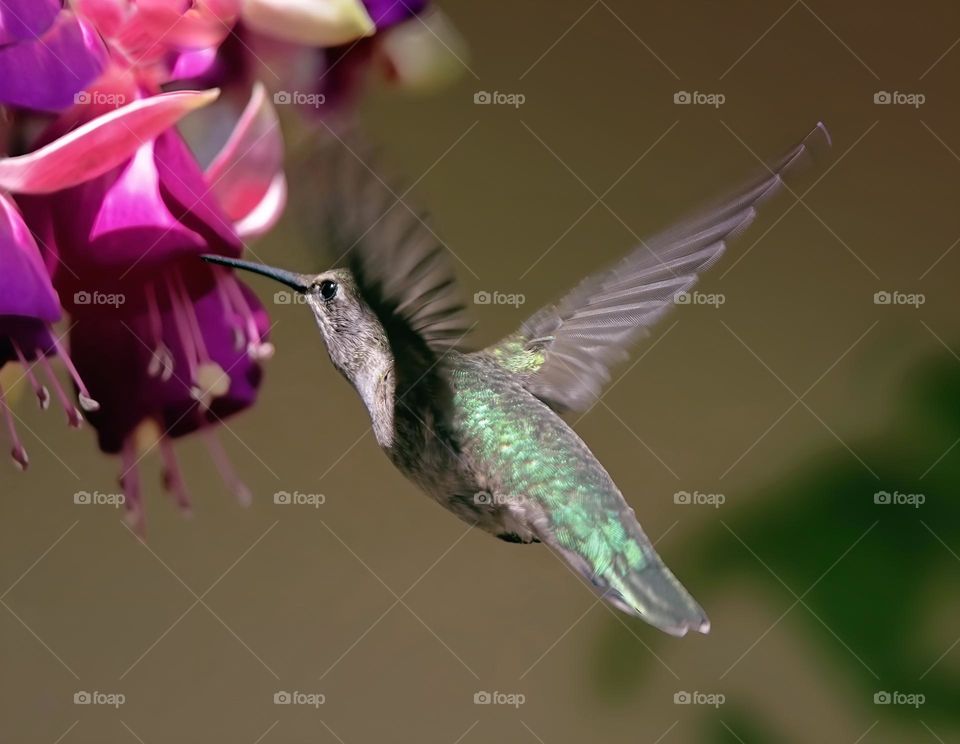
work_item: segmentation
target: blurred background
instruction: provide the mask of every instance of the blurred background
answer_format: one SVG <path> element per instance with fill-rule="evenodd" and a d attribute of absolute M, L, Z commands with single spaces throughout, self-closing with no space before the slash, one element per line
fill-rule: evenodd
<path fill-rule="evenodd" d="M 116 492 L 117 464 L 98 454 L 92 434 L 68 431 L 53 410 L 42 416 L 27 399 L 18 407 L 33 462 L 25 476 L 4 465 L 0 480 L 0 719 L 8 741 L 53 742 L 542 742 L 949 742 L 960 738 L 960 503 L 960 332 L 955 283 L 960 260 L 959 8 L 953 3 L 702 2 L 632 3 L 622 0 L 493 4 L 442 2 L 471 49 L 460 83 L 433 97 L 416 98 L 380 90 L 366 98 L 361 117 L 390 169 L 416 185 L 405 201 L 427 208 L 453 255 L 466 298 L 483 291 L 523 295 L 521 306 L 473 304 L 478 347 L 509 333 L 532 311 L 707 199 L 726 193 L 824 120 L 834 147 L 781 196 L 696 289 L 718 301 L 677 308 L 615 376 L 616 384 L 576 427 L 611 473 L 664 558 L 712 617 L 710 635 L 675 639 L 609 609 L 542 546 L 510 545 L 466 528 L 407 483 L 376 448 L 361 401 L 331 367 L 306 308 L 273 304 L 274 285 L 251 281 L 270 311 L 275 346 L 258 405 L 223 428 L 220 437 L 255 498 L 248 509 L 231 499 L 199 441 L 177 445 L 195 503 L 193 518 L 183 519 L 161 489 L 156 458 L 145 459 L 147 542 L 141 545 L 112 507 L 74 504 L 76 491 Z M 321 270 L 323 250 L 302 211 L 291 209 L 278 228 L 254 247 L 258 258 L 302 271 Z M 298 156 L 303 143 L 291 135 L 288 174 L 296 200 L 308 205 L 315 171 Z M 121 707 L 73 705 L 79 691 L 124 695 Z M 274 503 L 281 491 L 321 495 L 319 506 Z M 312 694 L 319 705 L 274 705 L 277 692 Z"/>

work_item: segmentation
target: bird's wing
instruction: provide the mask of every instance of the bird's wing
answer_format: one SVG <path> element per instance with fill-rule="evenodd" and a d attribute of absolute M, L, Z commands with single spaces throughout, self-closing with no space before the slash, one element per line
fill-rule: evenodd
<path fill-rule="evenodd" d="M 459 344 L 469 329 L 467 314 L 461 300 L 447 248 L 429 226 L 426 215 L 407 207 L 405 192 L 381 177 L 373 151 L 354 135 L 331 144 L 336 152 L 326 160 L 331 166 L 330 180 L 334 185 L 324 200 L 328 246 L 338 265 L 350 268 L 364 297 L 390 332 L 392 328 L 406 336 L 411 332 L 420 338 L 434 354 L 441 354 Z"/>
<path fill-rule="evenodd" d="M 784 176 L 808 157 L 815 144 L 830 142 L 826 128 L 820 123 L 811 133 L 757 178 L 734 195 L 646 241 L 611 268 L 588 277 L 556 304 L 543 308 L 527 320 L 519 330 L 486 350 L 511 370 L 525 375 L 527 389 L 558 412 L 588 409 L 609 379 L 611 367 L 626 358 L 629 345 L 648 335 L 652 326 L 675 304 L 677 296 L 693 287 L 700 273 L 714 265 L 722 255 L 728 242 L 743 232 L 755 219 L 758 207 L 781 188 Z"/>

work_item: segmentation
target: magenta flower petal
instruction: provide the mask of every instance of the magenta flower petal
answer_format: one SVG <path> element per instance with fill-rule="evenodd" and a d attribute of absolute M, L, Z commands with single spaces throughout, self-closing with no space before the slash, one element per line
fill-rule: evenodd
<path fill-rule="evenodd" d="M 199 78 L 208 74 L 217 62 L 217 49 L 214 45 L 201 49 L 175 53 L 173 61 L 170 65 L 171 71 L 169 81 L 175 81 Z"/>
<path fill-rule="evenodd" d="M 278 118 L 262 84 L 258 83 L 254 88 L 250 101 L 227 142 L 204 173 L 213 193 L 242 236 L 259 234 L 269 229 L 279 217 L 285 204 L 286 183 L 283 171 L 283 140 Z"/>
<path fill-rule="evenodd" d="M 72 5 L 78 13 L 89 20 L 104 37 L 114 37 L 119 33 L 131 12 L 131 6 L 129 0 L 72 0 Z"/>
<path fill-rule="evenodd" d="M 130 22 L 130 32 L 142 38 L 154 39 L 154 44 L 184 49 L 200 49 L 218 45 L 228 34 L 240 11 L 241 0 L 205 0 L 201 3 L 190 0 L 137 0 L 137 10 Z"/>
<path fill-rule="evenodd" d="M 182 223 L 202 236 L 212 251 L 226 255 L 240 255 L 243 247 L 228 217 L 220 205 L 189 148 L 178 133 L 170 131 L 157 138 L 155 151 L 157 167 L 161 177 L 160 184 L 164 200 L 170 210 Z"/>
<path fill-rule="evenodd" d="M 103 71 L 106 61 L 106 50 L 99 36 L 90 26 L 69 11 L 63 11 L 58 16 L 54 24 L 40 37 L 0 47 L 0 102 L 25 108 L 47 111 L 58 111 L 73 105 L 75 95 L 86 88 Z"/>
<path fill-rule="evenodd" d="M 164 410 L 166 426 L 174 437 L 186 435 L 203 426 L 215 423 L 254 405 L 262 378 L 262 368 L 256 358 L 251 356 L 247 343 L 238 344 L 237 325 L 238 317 L 226 315 L 214 291 L 195 302 L 194 309 L 205 338 L 209 356 L 223 371 L 223 375 L 229 379 L 229 388 L 225 394 L 213 398 L 208 409 L 190 406 L 191 415 L 184 416 L 184 403 L 171 400 Z M 253 292 L 237 280 L 236 286 L 249 310 L 247 321 L 256 327 L 258 344 L 266 343 L 268 337 L 269 324 L 266 312 Z"/>
<path fill-rule="evenodd" d="M 0 194 L 0 273 L 0 316 L 26 316 L 48 323 L 58 321 L 61 313 L 58 299 L 42 261 L 36 242 L 13 203 L 4 195 Z"/>
<path fill-rule="evenodd" d="M 422 12 L 429 4 L 424 0 L 362 0 L 368 13 L 379 31 L 394 25 Z"/>
<path fill-rule="evenodd" d="M 151 140 L 172 126 L 185 115 L 215 100 L 220 93 L 216 89 L 208 91 L 187 91 L 162 94 L 138 100 L 99 116 L 35 151 L 18 157 L 0 159 L 0 188 L 19 193 L 47 193 L 68 188 L 97 177 L 118 166 L 133 155 L 145 141 Z"/>
<path fill-rule="evenodd" d="M 71 333 L 71 353 L 81 375 L 100 404 L 100 410 L 88 416 L 97 431 L 100 446 L 105 452 L 118 453 L 140 424 L 149 419 L 156 422 L 167 437 L 180 437 L 211 425 L 254 404 L 262 375 L 258 360 L 249 353 L 244 334 L 247 326 L 222 295 L 226 288 L 216 285 L 212 290 L 185 303 L 184 296 L 158 289 L 156 310 L 127 315 L 122 308 L 115 314 L 102 313 L 91 319 L 79 313 Z M 227 277 L 249 308 L 248 319 L 262 341 L 267 331 L 266 315 L 253 294 L 231 277 Z M 205 366 L 217 370 L 206 382 L 222 394 L 207 396 L 197 371 Z M 199 329 L 202 343 L 197 344 L 195 333 L 183 330 L 188 327 Z"/>
<path fill-rule="evenodd" d="M 243 250 L 241 244 L 228 219 L 209 192 L 198 165 L 177 132 L 171 129 L 141 147 L 129 162 L 103 175 L 73 188 L 47 195 L 19 195 L 18 202 L 32 231 L 42 236 L 59 259 L 53 279 L 69 309 L 75 291 L 137 292 L 137 286 L 161 269 L 186 257 L 211 252 L 237 256 Z"/>
<path fill-rule="evenodd" d="M 124 442 L 146 418 L 153 413 L 151 381 L 145 373 L 150 354 L 122 323 L 132 324 L 133 319 L 122 320 L 120 316 L 94 321 L 79 320 L 70 331 L 70 354 L 80 373 L 101 405 L 99 411 L 88 414 L 88 419 L 97 431 L 100 449 L 112 454 L 120 452 Z"/>
<path fill-rule="evenodd" d="M 234 224 L 237 234 L 242 238 L 253 238 L 264 234 L 274 227 L 284 210 L 287 200 L 287 183 L 284 175 L 281 171 L 272 180 L 263 198 L 254 208 Z"/>
<path fill-rule="evenodd" d="M 22 353 L 25 361 L 34 361 L 40 355 L 53 356 L 56 351 L 49 326 L 41 320 L 29 317 L 0 315 L 0 369 L 8 362 L 17 362 Z"/>
<path fill-rule="evenodd" d="M 33 39 L 45 33 L 53 23 L 61 9 L 61 0 L 5 0 L 0 5 L 0 45 L 6 45 L 13 41 Z"/>
<path fill-rule="evenodd" d="M 48 195 L 17 197 L 30 226 L 42 235 L 44 222 L 52 223 L 56 252 L 69 271 L 58 269 L 56 282 L 75 276 L 94 276 L 101 271 L 105 282 L 135 268 L 145 273 L 181 255 L 204 250 L 207 244 L 202 237 L 186 226 L 171 211 L 161 194 L 160 175 L 155 156 L 155 141 L 143 144 L 130 161 L 98 178 L 75 187 Z"/>
<path fill-rule="evenodd" d="M 141 68 L 165 59 L 174 51 L 202 50 L 216 47 L 230 32 L 239 12 L 240 0 L 205 0 L 201 3 L 190 0 L 138 0 L 134 4 L 124 0 L 74 0 L 78 12 L 87 18 L 108 41 L 112 47 L 122 51 L 125 57 Z"/>

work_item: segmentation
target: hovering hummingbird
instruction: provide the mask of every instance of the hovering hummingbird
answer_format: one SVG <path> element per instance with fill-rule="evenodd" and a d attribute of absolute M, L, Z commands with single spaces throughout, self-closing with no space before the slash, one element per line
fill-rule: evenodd
<path fill-rule="evenodd" d="M 632 343 L 648 335 L 651 328 L 723 253 L 728 241 L 742 233 L 756 217 L 757 207 L 781 187 L 784 175 L 806 157 L 817 140 L 830 144 L 826 128 L 820 124 L 801 142 L 736 195 L 644 242 L 612 268 L 589 277 L 554 305 L 539 310 L 510 335 L 486 349 L 467 352 L 460 345 L 469 328 L 444 247 L 420 217 L 399 200 L 359 156 L 349 158 L 329 205 L 331 247 L 342 252 L 338 267 L 315 274 L 301 274 L 216 255 L 203 256 L 207 261 L 267 276 L 304 295 L 332 361 L 360 395 L 369 412 L 376 440 L 396 467 L 426 493 L 457 516 L 511 543 L 544 542 L 589 582 L 612 605 L 673 635 L 710 631 L 707 614 L 666 567 L 607 471 L 560 414 L 589 409 Z"/>

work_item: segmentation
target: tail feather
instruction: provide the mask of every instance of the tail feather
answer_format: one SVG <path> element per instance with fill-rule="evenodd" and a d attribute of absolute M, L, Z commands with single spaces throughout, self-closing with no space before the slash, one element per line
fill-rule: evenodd
<path fill-rule="evenodd" d="M 603 593 L 605 599 L 619 609 L 629 614 L 639 617 L 650 624 L 672 635 L 683 636 L 690 630 L 705 634 L 710 631 L 710 622 L 702 608 L 686 590 L 662 562 L 657 561 L 649 564 L 640 570 L 631 571 L 624 576 L 612 578 L 604 582 L 608 587 Z"/>
<path fill-rule="evenodd" d="M 562 545 L 554 533 L 540 531 L 541 539 L 554 550 L 578 573 L 587 579 L 602 599 L 623 612 L 639 618 L 663 631 L 676 636 L 684 636 L 691 630 L 705 634 L 709 633 L 711 624 L 704 610 L 668 569 L 632 516 L 632 510 L 626 523 L 632 535 L 632 543 L 643 555 L 639 560 L 628 561 L 623 553 L 607 552 L 614 559 L 607 561 L 588 560 L 586 545 L 580 542 L 575 549 Z"/>

